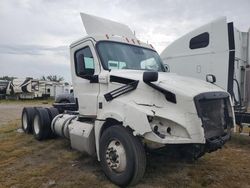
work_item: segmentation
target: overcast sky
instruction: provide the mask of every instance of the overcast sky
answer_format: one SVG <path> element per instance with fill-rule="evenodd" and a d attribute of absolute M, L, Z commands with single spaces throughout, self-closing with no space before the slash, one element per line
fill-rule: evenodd
<path fill-rule="evenodd" d="M 84 36 L 85 32 L 79 13 L 82 12 L 114 20 L 128 25 L 131 29 L 136 31 L 137 37 L 143 41 L 151 43 L 156 48 L 159 53 L 169 44 L 176 39 L 195 28 L 221 16 L 227 16 L 228 21 L 234 21 L 235 26 L 243 31 L 247 31 L 250 26 L 250 0 L 163 0 L 159 1 L 151 0 L 79 0 L 0 0 L 0 76 L 6 75 L 11 76 L 24 77 L 29 76 L 38 78 L 44 75 L 54 74 L 63 76 L 68 81 L 71 79 L 70 72 L 69 52 L 68 47 L 70 43 Z"/>

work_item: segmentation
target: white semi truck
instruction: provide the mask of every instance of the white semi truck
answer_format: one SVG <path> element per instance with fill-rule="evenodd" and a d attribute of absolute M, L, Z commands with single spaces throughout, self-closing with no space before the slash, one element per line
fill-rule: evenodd
<path fill-rule="evenodd" d="M 170 71 L 178 74 L 204 80 L 214 79 L 214 84 L 218 85 L 229 92 L 232 96 L 235 110 L 236 123 L 240 125 L 240 132 L 243 124 L 250 124 L 250 47 L 250 29 L 246 32 L 242 32 L 235 27 L 233 22 L 228 23 L 226 17 L 221 17 L 194 30 L 188 33 L 171 43 L 161 54 L 164 64 L 168 65 Z"/>
<path fill-rule="evenodd" d="M 88 35 L 70 45 L 71 67 L 72 79 L 76 104 L 74 112 L 68 110 L 59 114 L 56 108 L 24 108 L 22 115 L 22 126 L 25 132 L 32 133 L 37 140 L 43 140 L 57 135 L 69 139 L 72 148 L 96 157 L 100 163 L 105 174 L 112 182 L 120 186 L 134 185 L 143 177 L 146 167 L 145 148 L 156 149 L 169 146 L 181 147 L 194 158 L 198 158 L 207 152 L 211 152 L 221 148 L 230 137 L 231 130 L 234 126 L 234 116 L 230 94 L 219 87 L 210 83 L 192 78 L 184 77 L 167 72 L 160 57 L 152 46 L 138 40 L 130 29 L 125 25 L 97 17 L 85 14 L 81 14 L 84 25 Z M 68 102 L 67 106 L 72 105 Z"/>

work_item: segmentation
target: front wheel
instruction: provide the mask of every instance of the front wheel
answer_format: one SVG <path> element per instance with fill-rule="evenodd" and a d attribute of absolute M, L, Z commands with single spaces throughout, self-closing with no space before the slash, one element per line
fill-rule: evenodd
<path fill-rule="evenodd" d="M 122 126 L 111 126 L 105 130 L 101 137 L 100 142 L 100 153 L 101 165 L 103 170 L 105 174 L 111 181 L 120 186 L 135 185 L 143 177 L 146 167 L 146 158 L 145 151 L 141 142 L 139 138 L 135 137 L 129 130 Z"/>

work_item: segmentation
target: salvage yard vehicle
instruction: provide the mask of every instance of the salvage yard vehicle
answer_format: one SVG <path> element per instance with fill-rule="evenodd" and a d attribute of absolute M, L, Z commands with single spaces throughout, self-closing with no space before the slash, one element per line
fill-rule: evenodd
<path fill-rule="evenodd" d="M 87 153 L 92 156 L 96 156 L 106 176 L 114 183 L 120 186 L 134 185 L 143 177 L 146 167 L 146 155 L 145 150 L 148 148 L 152 150 L 169 146 L 181 147 L 195 158 L 201 157 L 207 152 L 212 152 L 222 147 L 230 138 L 231 130 L 234 126 L 234 118 L 230 94 L 213 84 L 192 78 L 184 77 L 167 72 L 160 57 L 152 46 L 138 40 L 126 25 L 82 13 L 82 19 L 88 36 L 70 44 L 71 68 L 72 79 L 74 90 L 74 95 L 77 109 L 73 111 L 67 110 L 60 114 L 56 108 L 29 107 L 23 109 L 22 118 L 22 126 L 25 132 L 34 134 L 36 140 L 42 140 L 56 136 L 66 137 L 70 142 L 72 148 Z"/>
<path fill-rule="evenodd" d="M 39 89 L 39 81 L 29 77 L 25 78 L 14 78 L 10 83 L 7 89 L 6 93 L 6 97 L 8 98 L 25 99 L 33 99 L 36 97 L 37 97 Z"/>
<path fill-rule="evenodd" d="M 250 125 L 250 112 L 246 111 L 250 108 L 250 28 L 248 32 L 242 32 L 235 27 L 233 22 L 228 23 L 226 17 L 222 17 L 193 30 L 171 43 L 161 54 L 161 58 L 163 59 L 164 63 L 168 65 L 170 71 L 182 75 L 209 81 L 221 87 L 229 92 L 233 99 L 234 109 L 236 122 L 240 127 L 241 132 L 243 124 Z"/>
<path fill-rule="evenodd" d="M 10 81 L 4 80 L 0 80 L 0 99 L 5 99 L 7 91 L 7 89 L 10 83 Z"/>

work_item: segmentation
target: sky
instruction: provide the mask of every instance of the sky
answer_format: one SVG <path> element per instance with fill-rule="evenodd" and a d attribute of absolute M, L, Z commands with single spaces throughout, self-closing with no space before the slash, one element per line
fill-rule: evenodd
<path fill-rule="evenodd" d="M 128 25 L 136 34 L 137 38 L 145 42 L 152 44 L 159 53 L 169 44 L 186 33 L 221 16 L 226 16 L 228 21 L 233 21 L 235 26 L 242 31 L 247 31 L 250 27 L 250 0 L 157 0 L 73 0 L 0 0 L 0 77 L 5 75 L 19 77 L 28 77 L 39 78 L 44 75 L 59 75 L 64 77 L 66 81 L 71 81 L 69 51 L 68 46 L 74 41 L 86 35 L 79 12 L 82 12 L 109 19 Z"/>

